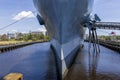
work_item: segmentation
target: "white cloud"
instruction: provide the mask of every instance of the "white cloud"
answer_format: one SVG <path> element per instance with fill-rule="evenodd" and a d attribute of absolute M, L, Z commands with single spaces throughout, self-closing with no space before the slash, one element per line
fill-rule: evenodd
<path fill-rule="evenodd" d="M 44 26 L 40 26 L 42 27 L 38 28 L 38 31 L 46 32 L 47 31 L 45 27 Z"/>
<path fill-rule="evenodd" d="M 33 11 L 23 11 L 19 13 L 11 19 L 16 20 L 20 20 L 24 18 L 31 18 L 35 17 L 33 13 L 31 12 Z"/>
<path fill-rule="evenodd" d="M 6 30 L 7 33 L 15 33 L 19 31 L 12 29 L 14 30 Z"/>
<path fill-rule="evenodd" d="M 25 34 L 23 33 L 28 33 L 24 31 L 22 32 L 21 33 Z"/>
<path fill-rule="evenodd" d="M 19 32 L 16 30 L 12 30 L 12 32 Z"/>

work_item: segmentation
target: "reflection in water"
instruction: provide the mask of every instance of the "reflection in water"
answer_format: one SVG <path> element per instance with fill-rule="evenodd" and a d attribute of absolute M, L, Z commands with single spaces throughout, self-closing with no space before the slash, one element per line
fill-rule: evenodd
<path fill-rule="evenodd" d="M 93 44 L 93 49 L 92 47 L 93 51 L 91 52 L 89 51 L 88 59 L 89 65 L 89 79 L 92 80 L 96 80 L 97 76 L 96 78 L 96 72 L 98 63 L 99 57 L 100 52 L 97 46 L 98 45 L 93 43 L 92 46 Z"/>
<path fill-rule="evenodd" d="M 74 63 L 71 68 L 70 68 L 68 73 L 64 80 L 87 80 L 87 76 L 85 68 L 85 63 L 84 59 L 85 55 L 83 54 L 79 54 L 77 57 L 76 61 Z"/>
<path fill-rule="evenodd" d="M 120 55 L 117 53 L 113 51 L 108 49 L 101 46 L 100 45 L 101 51 L 100 55 L 99 53 L 93 53 L 95 52 L 88 53 L 88 45 L 89 44 L 85 43 L 85 48 L 81 51 L 79 52 L 77 57 L 74 63 L 71 68 L 70 68 L 68 73 L 64 80 L 120 80 L 120 66 L 119 68 L 120 64 Z"/>

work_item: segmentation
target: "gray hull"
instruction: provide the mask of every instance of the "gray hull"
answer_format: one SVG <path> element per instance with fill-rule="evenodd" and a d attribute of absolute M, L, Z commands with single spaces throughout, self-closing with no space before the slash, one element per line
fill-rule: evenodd
<path fill-rule="evenodd" d="M 57 60 L 57 62 L 59 69 L 59 73 L 60 73 L 62 77 L 64 77 L 68 70 L 71 65 L 74 58 L 78 49 L 82 46 L 83 43 L 85 30 L 83 26 L 84 23 L 88 21 L 87 20 L 91 12 L 93 0 L 34 0 L 34 3 L 36 8 L 38 12 L 38 15 L 41 17 L 45 24 L 45 26 L 51 38 L 51 42 L 52 46 L 55 51 Z"/>

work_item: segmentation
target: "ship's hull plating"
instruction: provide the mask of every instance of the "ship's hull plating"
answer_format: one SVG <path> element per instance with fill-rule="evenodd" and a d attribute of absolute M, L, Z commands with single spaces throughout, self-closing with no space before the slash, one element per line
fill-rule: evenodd
<path fill-rule="evenodd" d="M 59 72 L 63 78 L 65 75 L 73 60 L 75 55 L 76 55 L 76 51 L 82 46 L 83 42 L 84 35 L 85 31 L 84 27 L 82 26 L 87 20 L 90 14 L 92 6 L 93 0 L 34 0 L 34 3 L 38 11 L 40 17 L 44 20 L 45 24 L 45 26 L 51 38 L 51 43 L 56 53 L 57 60 L 59 68 Z"/>

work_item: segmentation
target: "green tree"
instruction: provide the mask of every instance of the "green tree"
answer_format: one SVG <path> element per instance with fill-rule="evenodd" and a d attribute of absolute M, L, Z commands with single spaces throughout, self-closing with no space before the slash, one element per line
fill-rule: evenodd
<path fill-rule="evenodd" d="M 7 36 L 8 35 L 4 34 L 1 36 L 1 40 L 4 41 L 8 40 Z"/>
<path fill-rule="evenodd" d="M 28 41 L 28 36 L 27 35 L 23 35 L 23 39 L 24 41 Z"/>
<path fill-rule="evenodd" d="M 28 40 L 32 40 L 32 34 L 30 32 L 27 37 L 28 37 Z"/>
<path fill-rule="evenodd" d="M 44 39 L 44 36 L 41 32 L 39 35 L 39 39 Z"/>
<path fill-rule="evenodd" d="M 50 37 L 49 36 L 45 36 L 46 41 L 47 40 L 50 40 Z"/>

